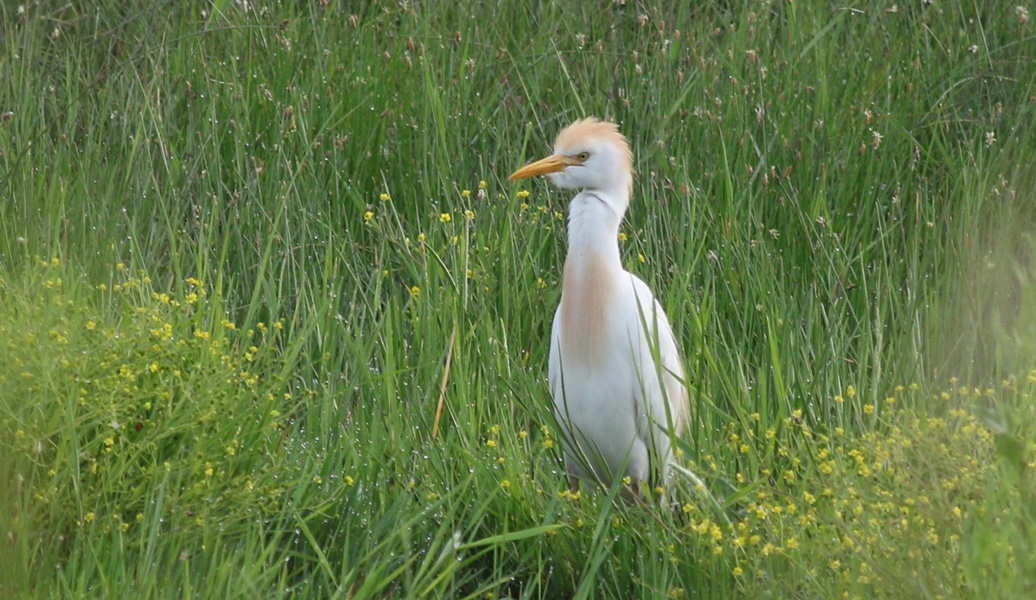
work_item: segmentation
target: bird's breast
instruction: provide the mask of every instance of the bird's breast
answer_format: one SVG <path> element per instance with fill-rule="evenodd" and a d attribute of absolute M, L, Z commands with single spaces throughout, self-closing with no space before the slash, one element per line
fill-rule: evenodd
<path fill-rule="evenodd" d="M 565 362 L 596 364 L 601 362 L 609 332 L 611 310 L 618 297 L 618 279 L 613 269 L 609 267 L 604 256 L 593 254 L 585 257 L 569 258 L 565 263 L 561 304 L 558 318 L 562 357 Z"/>

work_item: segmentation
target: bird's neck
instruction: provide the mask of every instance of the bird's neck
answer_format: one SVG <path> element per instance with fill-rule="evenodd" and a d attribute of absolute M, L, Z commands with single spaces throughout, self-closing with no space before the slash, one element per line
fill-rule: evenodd
<path fill-rule="evenodd" d="M 573 199 L 569 208 L 568 239 L 568 254 L 566 260 L 566 269 L 591 260 L 610 269 L 621 270 L 621 261 L 618 246 L 618 238 L 619 228 L 623 215 L 615 210 L 613 202 L 606 202 L 604 194 L 592 191 L 584 191 Z"/>
<path fill-rule="evenodd" d="M 574 198 L 569 208 L 568 251 L 565 263 L 560 310 L 560 333 L 561 355 L 568 365 L 597 364 L 605 351 L 609 316 L 614 314 L 614 304 L 617 300 L 623 273 L 618 246 L 618 231 L 622 216 L 612 207 L 624 205 L 604 201 L 610 197 L 591 191 L 584 191 Z"/>

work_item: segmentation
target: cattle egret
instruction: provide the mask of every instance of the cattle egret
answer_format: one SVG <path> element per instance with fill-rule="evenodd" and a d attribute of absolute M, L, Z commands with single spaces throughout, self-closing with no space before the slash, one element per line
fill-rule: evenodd
<path fill-rule="evenodd" d="M 561 300 L 554 317 L 549 358 L 549 382 L 558 423 L 562 430 L 564 462 L 572 492 L 577 491 L 580 478 L 607 485 L 619 477 L 627 484 L 623 496 L 639 498 L 642 483 L 657 485 L 668 478 L 672 464 L 672 439 L 688 420 L 689 404 L 679 352 L 667 317 L 646 283 L 623 268 L 618 245 L 619 228 L 630 201 L 634 173 L 630 145 L 614 123 L 588 118 L 572 123 L 557 135 L 553 154 L 513 172 L 510 181 L 545 174 L 558 188 L 582 190 L 569 203 L 568 250 L 564 266 Z"/>

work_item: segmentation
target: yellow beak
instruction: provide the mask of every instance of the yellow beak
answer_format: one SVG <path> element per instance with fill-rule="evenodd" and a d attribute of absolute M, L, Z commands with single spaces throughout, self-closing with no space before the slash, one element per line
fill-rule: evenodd
<path fill-rule="evenodd" d="M 578 161 L 568 156 L 557 154 L 552 155 L 527 165 L 521 168 L 510 175 L 508 179 L 511 181 L 535 176 L 558 172 L 571 165 L 578 164 Z"/>

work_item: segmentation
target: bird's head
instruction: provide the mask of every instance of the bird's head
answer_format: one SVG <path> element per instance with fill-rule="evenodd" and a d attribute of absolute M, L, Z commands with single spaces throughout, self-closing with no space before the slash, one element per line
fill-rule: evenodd
<path fill-rule="evenodd" d="M 554 184 L 560 188 L 581 189 L 602 192 L 609 196 L 628 202 L 634 173 L 632 165 L 633 157 L 627 140 L 613 123 L 591 117 L 576 121 L 561 131 L 555 140 L 554 154 L 523 167 L 509 176 L 510 181 L 540 175 L 547 175 Z"/>

